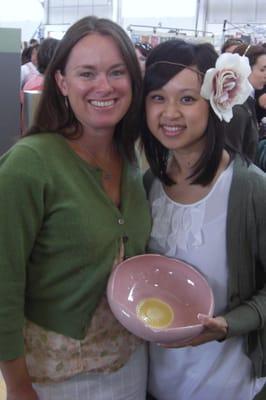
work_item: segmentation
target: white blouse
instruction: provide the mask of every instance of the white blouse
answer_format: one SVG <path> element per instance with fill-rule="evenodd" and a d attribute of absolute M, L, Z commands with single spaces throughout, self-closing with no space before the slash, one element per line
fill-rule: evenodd
<path fill-rule="evenodd" d="M 181 259 L 192 265 L 205 276 L 213 290 L 215 302 L 215 314 L 218 315 L 226 310 L 227 302 L 227 292 L 228 270 L 226 250 L 226 226 L 227 206 L 233 171 L 233 162 L 229 167 L 222 173 L 209 193 L 201 200 L 192 204 L 181 204 L 174 201 L 167 196 L 161 183 L 157 179 L 153 183 L 149 197 L 153 220 L 153 226 L 149 246 L 150 251 Z M 195 347 L 188 347 L 177 349 L 165 349 L 154 344 L 150 344 L 150 370 L 149 391 L 159 400 L 207 400 L 211 399 L 220 400 L 252 400 L 255 395 L 263 386 L 266 379 L 254 379 L 251 362 L 244 352 L 243 337 L 235 337 L 220 343 L 215 341 Z"/>

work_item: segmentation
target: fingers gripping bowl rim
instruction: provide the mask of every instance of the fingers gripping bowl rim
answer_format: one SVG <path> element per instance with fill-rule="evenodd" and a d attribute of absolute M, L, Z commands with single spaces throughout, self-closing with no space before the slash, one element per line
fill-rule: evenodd
<path fill-rule="evenodd" d="M 115 267 L 109 278 L 107 288 L 107 296 L 110 307 L 114 315 L 123 326 L 132 333 L 145 340 L 160 343 L 183 342 L 197 336 L 203 329 L 197 318 L 198 313 L 213 316 L 214 306 L 214 299 L 212 290 L 204 276 L 193 267 L 182 261 L 157 254 L 146 254 L 127 259 Z"/>

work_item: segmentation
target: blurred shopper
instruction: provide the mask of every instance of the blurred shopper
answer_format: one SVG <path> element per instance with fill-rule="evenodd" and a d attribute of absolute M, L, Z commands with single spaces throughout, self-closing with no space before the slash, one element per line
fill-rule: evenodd
<path fill-rule="evenodd" d="M 144 77 L 146 60 L 149 54 L 153 47 L 148 43 L 146 42 L 136 42 L 134 45 L 138 61 L 139 61 L 140 69 L 141 69 L 142 77 L 143 75 Z"/>
<path fill-rule="evenodd" d="M 22 89 L 27 81 L 33 77 L 34 76 L 38 75 L 39 73 L 37 69 L 37 55 L 39 47 L 39 44 L 38 44 L 28 47 L 27 54 L 26 56 L 29 61 L 21 65 L 21 71 L 20 88 Z M 24 56 L 25 58 L 25 53 Z"/>
<path fill-rule="evenodd" d="M 237 47 L 242 44 L 243 44 L 243 41 L 241 39 L 233 38 L 228 38 L 224 43 L 222 47 L 221 48 L 221 53 L 230 52 L 228 53 L 233 53 L 236 48 Z"/>
<path fill-rule="evenodd" d="M 37 62 L 36 64 L 39 74 L 34 76 L 27 81 L 23 87 L 23 90 L 43 90 L 44 75 L 49 63 L 53 56 L 55 52 L 59 42 L 59 40 L 54 38 L 45 38 L 40 45 L 38 50 L 37 57 Z"/>
<path fill-rule="evenodd" d="M 234 149 L 246 156 L 250 161 L 255 161 L 256 157 L 257 149 L 259 138 L 259 126 L 256 113 L 255 104 L 255 89 L 262 89 L 266 81 L 266 49 L 261 46 L 244 44 L 239 46 L 235 49 L 233 54 L 238 54 L 247 57 L 251 70 L 249 77 L 249 81 L 252 88 L 251 94 L 243 105 L 236 105 L 233 109 L 234 117 L 226 127 L 226 143 Z"/>

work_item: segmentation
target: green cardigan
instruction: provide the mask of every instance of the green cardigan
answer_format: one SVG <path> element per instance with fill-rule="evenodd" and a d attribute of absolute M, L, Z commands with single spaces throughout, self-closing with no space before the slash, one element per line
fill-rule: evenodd
<path fill-rule="evenodd" d="M 124 161 L 124 167 L 121 188 L 121 205 L 120 210 L 115 206 L 103 190 L 101 184 L 101 170 L 91 167 L 74 153 L 61 135 L 46 133 L 23 138 L 0 159 L 0 335 L 0 359 L 5 360 L 17 358 L 24 353 L 23 338 L 24 316 L 43 327 L 76 339 L 84 338 L 93 313 L 105 289 L 108 277 L 122 240 L 125 245 L 125 254 L 127 258 L 144 252 L 150 231 L 150 216 L 139 169 Z"/>

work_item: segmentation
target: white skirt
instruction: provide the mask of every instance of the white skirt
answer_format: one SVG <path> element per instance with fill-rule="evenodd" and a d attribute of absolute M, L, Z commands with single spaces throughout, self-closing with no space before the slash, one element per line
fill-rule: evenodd
<path fill-rule="evenodd" d="M 132 355 L 128 362 L 122 368 L 115 372 L 110 374 L 98 373 L 100 374 L 90 373 L 77 375 L 66 381 L 58 383 L 40 384 L 32 384 L 40 400 L 145 400 L 146 396 L 147 382 L 147 352 L 146 345 L 141 345 Z"/>

